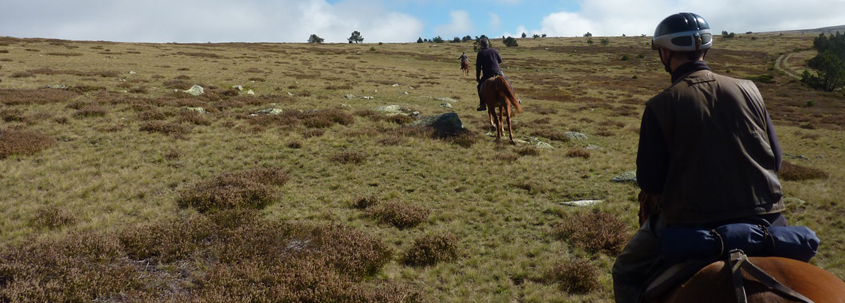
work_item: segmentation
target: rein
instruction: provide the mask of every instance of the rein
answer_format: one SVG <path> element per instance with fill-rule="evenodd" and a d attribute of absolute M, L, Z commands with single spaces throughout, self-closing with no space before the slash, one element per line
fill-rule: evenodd
<path fill-rule="evenodd" d="M 736 249 L 731 251 L 729 260 L 725 267 L 730 270 L 733 278 L 734 288 L 738 303 L 747 303 L 747 298 L 743 284 L 742 269 L 755 278 L 761 283 L 767 287 L 791 298 L 807 303 L 814 303 L 813 301 L 779 282 L 777 280 L 749 261 L 747 255 L 741 250 Z"/>

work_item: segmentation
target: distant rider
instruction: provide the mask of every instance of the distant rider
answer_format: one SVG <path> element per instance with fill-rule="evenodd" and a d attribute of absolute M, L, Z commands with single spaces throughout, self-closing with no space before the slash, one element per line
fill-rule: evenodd
<path fill-rule="evenodd" d="M 496 49 L 489 47 L 489 42 L 487 38 L 482 38 L 480 41 L 481 50 L 477 53 L 476 64 L 476 78 L 478 83 L 477 88 L 480 100 L 480 104 L 476 111 L 484 111 L 487 109 L 484 101 L 481 97 L 481 85 L 488 79 L 498 75 L 505 77 L 506 81 L 507 79 L 498 64 L 502 63 L 502 58 Z"/>

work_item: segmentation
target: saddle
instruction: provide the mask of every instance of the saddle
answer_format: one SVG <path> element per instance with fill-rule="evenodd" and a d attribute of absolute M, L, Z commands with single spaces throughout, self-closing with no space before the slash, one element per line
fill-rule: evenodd
<path fill-rule="evenodd" d="M 812 300 L 782 284 L 770 275 L 749 261 L 747 256 L 741 249 L 734 249 L 730 253 L 724 267 L 726 273 L 732 277 L 733 284 L 738 303 L 746 303 L 747 301 L 745 290 L 743 286 L 743 279 L 742 272 L 743 270 L 768 288 L 786 297 L 806 303 L 815 303 Z M 705 260 L 693 260 L 671 266 L 656 277 L 649 283 L 643 295 L 647 299 L 653 299 L 661 296 L 689 279 L 693 276 L 700 270 L 718 259 L 707 259 Z"/>

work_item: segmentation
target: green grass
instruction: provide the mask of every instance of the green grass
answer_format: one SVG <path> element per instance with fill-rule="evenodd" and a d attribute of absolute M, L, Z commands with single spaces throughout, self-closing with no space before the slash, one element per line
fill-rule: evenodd
<path fill-rule="evenodd" d="M 454 54 L 473 49 L 471 44 L 383 44 L 373 53 L 368 44 L 147 44 L 1 38 L 0 111 L 0 251 L 16 261 L 0 261 L 0 281 L 17 280 L 12 289 L 0 282 L 0 301 L 10 292 L 46 294 L 30 301 L 115 300 L 121 292 L 130 301 L 228 301 L 288 289 L 323 289 L 311 299 L 328 302 L 333 292 L 342 301 L 399 302 L 401 298 L 434 302 L 612 302 L 611 266 L 619 246 L 637 227 L 636 185 L 609 182 L 614 176 L 634 169 L 640 117 L 645 101 L 668 85 L 669 79 L 645 37 L 610 37 L 608 46 L 585 44 L 586 38 L 524 39 L 514 48 L 501 48 L 505 69 L 526 111 L 513 119 L 515 139 L 536 138 L 553 146 L 550 150 L 529 143 L 495 144 L 486 114 L 474 111 L 477 101 L 474 78 L 461 75 Z M 821 249 L 813 263 L 845 278 L 845 236 L 841 234 L 845 177 L 843 171 L 845 108 L 841 93 L 811 92 L 787 76 L 769 71 L 780 54 L 810 47 L 813 37 L 756 35 L 757 39 L 717 40 L 717 47 L 708 53 L 708 63 L 715 71 L 738 77 L 772 75 L 774 83 L 758 82 L 791 167 L 783 180 L 790 223 L 812 227 L 822 239 Z M 429 130 L 406 126 L 413 118 L 379 114 L 374 108 L 388 104 L 411 108 L 425 116 L 455 111 L 468 131 L 457 137 L 439 139 Z M 318 249 L 275 263 L 266 257 L 309 240 L 323 239 Z M 243 174 L 263 167 L 285 175 L 287 182 L 260 182 Z M 605 202 L 585 209 L 562 206 L 559 202 L 597 198 Z M 613 229 L 563 227 L 578 220 L 604 222 Z M 197 98 L 174 90 L 202 84 L 207 93 Z M 48 262 L 58 262 L 75 273 L 46 271 Z M 305 274 L 302 285 L 277 271 Z M 241 96 L 235 85 L 254 90 L 257 96 Z M 257 113 L 269 107 L 284 110 L 278 116 Z M 569 139 L 570 130 L 587 134 L 587 140 Z M 185 107 L 204 107 L 206 115 L 184 111 Z M 453 98 L 452 109 L 439 107 L 444 97 Z M 76 290 L 65 293 L 59 286 L 78 282 Z M 66 85 L 68 89 L 43 89 L 49 85 Z M 306 298 L 294 290 L 287 298 Z M 620 61 L 623 55 L 646 54 Z M 802 65 L 792 58 L 790 69 Z M 415 255 L 421 262 L 406 262 Z"/>

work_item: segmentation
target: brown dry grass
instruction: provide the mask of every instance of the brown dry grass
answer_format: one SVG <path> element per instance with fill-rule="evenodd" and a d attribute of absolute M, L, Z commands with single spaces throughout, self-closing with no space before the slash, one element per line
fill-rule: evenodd
<path fill-rule="evenodd" d="M 798 181 L 816 179 L 826 179 L 830 176 L 827 173 L 819 169 L 794 164 L 788 161 L 782 161 L 782 166 L 779 172 L 779 176 L 782 180 L 789 181 Z"/>
<path fill-rule="evenodd" d="M 430 211 L 424 208 L 400 202 L 387 202 L 368 210 L 369 215 L 380 222 L 388 224 L 400 229 L 405 229 L 414 227 L 428 220 L 429 213 Z"/>

